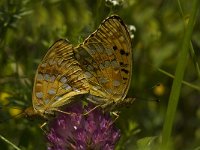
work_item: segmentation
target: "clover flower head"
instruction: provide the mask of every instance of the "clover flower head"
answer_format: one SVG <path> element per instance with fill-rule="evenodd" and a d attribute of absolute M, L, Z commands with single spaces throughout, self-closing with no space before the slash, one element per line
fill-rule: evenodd
<path fill-rule="evenodd" d="M 94 105 L 90 104 L 83 106 L 82 103 L 75 103 L 68 107 L 63 110 L 67 112 L 73 112 L 68 115 L 63 113 L 59 113 L 57 117 L 50 122 L 49 126 L 49 130 L 47 134 L 48 146 L 48 150 L 64 150 L 68 149 L 73 150 L 89 150 L 87 149 L 96 150 L 113 150 L 117 141 L 119 140 L 120 136 L 120 131 L 114 126 L 113 121 L 109 113 L 103 113 L 101 108 L 97 108 L 91 111 L 90 110 L 94 108 Z M 84 115 L 85 112 L 90 112 L 86 115 Z"/>

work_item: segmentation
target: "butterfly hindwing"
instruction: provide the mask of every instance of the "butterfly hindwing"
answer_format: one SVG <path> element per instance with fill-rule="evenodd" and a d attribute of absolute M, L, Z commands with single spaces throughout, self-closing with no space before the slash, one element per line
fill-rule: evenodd
<path fill-rule="evenodd" d="M 33 91 L 33 107 L 37 110 L 43 112 L 47 112 L 69 103 L 70 103 L 72 97 L 76 95 L 87 93 L 89 87 L 86 80 L 82 70 L 80 67 L 78 62 L 74 59 L 73 46 L 65 40 L 59 40 L 52 45 L 45 56 L 42 61 L 39 65 L 36 73 Z"/>
<path fill-rule="evenodd" d="M 85 74 L 90 85 L 90 96 L 92 101 L 96 103 L 106 103 L 117 102 L 124 99 L 127 93 L 130 84 L 132 69 L 132 56 L 131 41 L 129 33 L 126 26 L 123 22 L 119 16 L 114 15 L 104 20 L 97 30 L 88 37 L 84 42 L 74 49 L 76 59 L 78 60 Z"/>

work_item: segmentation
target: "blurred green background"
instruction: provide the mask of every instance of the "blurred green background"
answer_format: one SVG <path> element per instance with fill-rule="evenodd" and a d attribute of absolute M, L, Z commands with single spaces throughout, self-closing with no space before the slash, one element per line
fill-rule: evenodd
<path fill-rule="evenodd" d="M 50 46 L 57 40 L 61 38 L 66 38 L 75 45 L 79 44 L 98 27 L 102 20 L 112 14 L 118 14 L 124 21 L 128 25 L 133 25 L 137 28 L 134 33 L 133 46 L 133 73 L 131 86 L 129 92 L 128 97 L 136 97 L 137 99 L 133 105 L 126 108 L 121 108 L 121 112 L 116 124 L 121 131 L 122 136 L 116 148 L 117 149 L 133 150 L 156 149 L 159 144 L 173 78 L 166 74 L 162 73 L 160 69 L 174 75 L 175 70 L 186 25 L 192 10 L 192 5 L 191 1 L 185 0 L 181 0 L 179 5 L 177 0 L 117 0 L 113 1 L 95 0 L 25 0 L 21 1 L 13 0 L 1 0 L 0 3 L 0 104 L 0 135 L 4 137 L 22 149 L 27 150 L 46 149 L 46 141 L 42 131 L 39 127 L 42 122 L 38 119 L 32 120 L 28 120 L 23 117 L 17 117 L 10 118 L 20 113 L 16 108 L 23 109 L 31 105 L 31 98 L 34 76 L 38 65 Z M 183 85 L 173 127 L 171 149 L 178 150 L 195 150 L 200 149 L 200 77 L 198 65 L 200 62 L 200 13 L 196 18 L 196 22 L 191 40 L 195 54 L 189 56 L 187 67 L 184 78 L 190 85 Z M 0 149 L 5 150 L 7 149 L 12 150 L 12 146 L 0 139 Z M 150 101 L 159 97 L 160 102 Z M 184 14 L 181 14 L 180 5 Z M 154 86 L 160 82 L 160 86 Z"/>

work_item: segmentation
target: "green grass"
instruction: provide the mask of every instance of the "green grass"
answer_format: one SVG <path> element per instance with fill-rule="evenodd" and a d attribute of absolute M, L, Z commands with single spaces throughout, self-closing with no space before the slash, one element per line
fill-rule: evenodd
<path fill-rule="evenodd" d="M 174 119 L 176 115 L 176 111 L 179 100 L 180 94 L 181 92 L 182 82 L 184 75 L 185 70 L 188 62 L 189 50 L 190 42 L 193 30 L 195 23 L 195 21 L 200 4 L 199 6 L 199 0 L 194 0 L 193 2 L 191 15 L 190 16 L 188 25 L 186 28 L 185 34 L 183 40 L 180 51 L 180 55 L 178 59 L 178 63 L 176 68 L 175 75 L 173 82 L 173 84 L 171 90 L 168 104 L 167 109 L 165 120 L 163 128 L 162 139 L 162 147 L 161 149 L 167 148 L 171 142 L 170 137 L 172 133 L 172 131 Z"/>

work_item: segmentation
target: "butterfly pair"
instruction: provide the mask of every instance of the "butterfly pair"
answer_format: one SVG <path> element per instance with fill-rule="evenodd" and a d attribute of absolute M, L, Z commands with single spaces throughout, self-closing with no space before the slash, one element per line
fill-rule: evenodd
<path fill-rule="evenodd" d="M 129 88 L 131 80 L 132 66 L 132 58 L 131 39 L 127 28 L 120 17 L 116 15 L 114 15 L 104 20 L 96 31 L 89 36 L 84 42 L 76 47 L 73 47 L 70 43 L 65 40 L 60 40 L 54 43 L 50 48 L 40 64 L 39 65 L 35 77 L 32 99 L 33 107 L 26 109 L 26 114 L 31 115 L 38 114 L 44 116 L 47 114 L 53 114 L 54 111 L 58 111 L 60 107 L 69 104 L 73 101 L 75 96 L 81 95 L 85 95 L 86 99 L 91 102 L 104 108 L 110 106 L 120 103 L 123 103 Z"/>

